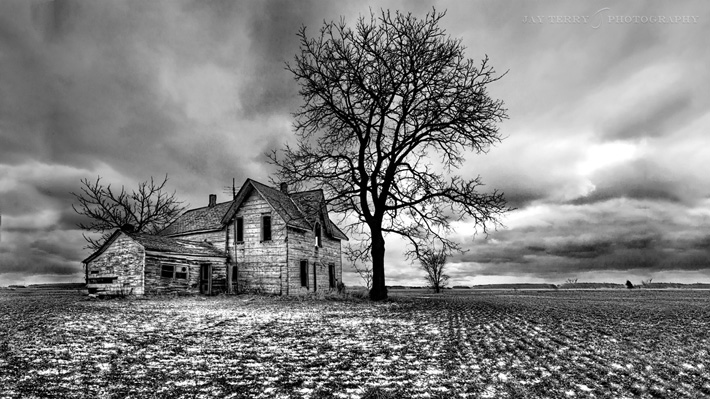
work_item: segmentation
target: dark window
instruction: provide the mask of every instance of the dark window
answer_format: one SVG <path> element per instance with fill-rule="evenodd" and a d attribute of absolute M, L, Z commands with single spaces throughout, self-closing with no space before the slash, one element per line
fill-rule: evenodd
<path fill-rule="evenodd" d="M 185 266 L 165 265 L 161 265 L 161 277 L 167 278 L 182 279 L 187 279 L 187 267 Z"/>
<path fill-rule="evenodd" d="M 300 274 L 301 286 L 303 287 L 307 287 L 308 285 L 308 264 L 306 260 L 301 260 L 300 263 Z"/>
<path fill-rule="evenodd" d="M 321 234 L 321 227 L 320 223 L 316 223 L 315 228 L 315 246 L 318 247 L 322 247 Z"/>
<path fill-rule="evenodd" d="M 262 241 L 270 241 L 272 237 L 271 232 L 271 216 L 269 215 L 263 215 L 262 218 Z"/>
<path fill-rule="evenodd" d="M 328 267 L 329 273 L 329 287 L 332 289 L 336 287 L 335 267 L 335 265 L 331 263 Z"/>
<path fill-rule="evenodd" d="M 101 278 L 90 278 L 88 282 L 90 284 L 113 284 L 117 279 L 117 277 L 103 277 Z"/>
<path fill-rule="evenodd" d="M 172 278 L 173 278 L 174 272 L 174 266 L 172 265 L 161 265 L 161 277 Z"/>
<path fill-rule="evenodd" d="M 243 232 L 244 234 L 244 221 L 242 217 L 240 217 L 236 219 L 236 225 L 237 223 L 236 230 L 236 239 L 238 243 L 240 243 L 244 241 Z"/>
<path fill-rule="evenodd" d="M 175 278 L 178 279 L 187 279 L 187 267 L 183 266 L 179 266 L 175 268 Z"/>

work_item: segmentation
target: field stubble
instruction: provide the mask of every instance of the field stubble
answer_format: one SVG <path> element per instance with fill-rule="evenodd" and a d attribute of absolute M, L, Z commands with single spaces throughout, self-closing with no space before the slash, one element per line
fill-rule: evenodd
<path fill-rule="evenodd" d="M 312 397 L 360 397 L 375 393 L 396 397 L 583 398 L 629 397 L 694 398 L 710 396 L 708 328 L 710 324 L 710 291 L 616 291 L 525 291 L 469 292 L 439 296 L 402 292 L 393 294 L 394 299 L 383 303 L 355 301 L 298 301 L 261 297 L 237 297 L 91 301 L 77 295 L 36 291 L 0 292 L 0 398 L 55 397 Z"/>

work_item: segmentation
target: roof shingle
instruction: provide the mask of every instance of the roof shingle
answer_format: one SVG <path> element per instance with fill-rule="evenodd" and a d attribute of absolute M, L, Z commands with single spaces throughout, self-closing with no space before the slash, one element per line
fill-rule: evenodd
<path fill-rule="evenodd" d="M 223 227 L 221 222 L 223 217 L 226 213 L 233 201 L 230 201 L 217 204 L 211 207 L 205 207 L 188 210 L 159 234 L 165 236 L 178 235 L 193 232 L 219 230 Z"/>
<path fill-rule="evenodd" d="M 141 244 L 146 250 L 153 251 L 196 256 L 226 257 L 225 252 L 215 247 L 208 242 L 204 242 L 185 240 L 162 236 L 158 236 L 140 233 L 130 233 L 129 236 L 137 242 Z"/>
<path fill-rule="evenodd" d="M 87 263 L 93 260 L 99 256 L 122 234 L 127 236 L 144 247 L 145 251 L 152 251 L 183 255 L 207 257 L 226 257 L 226 253 L 210 244 L 211 243 L 177 239 L 169 237 L 152 235 L 141 233 L 127 233 L 117 229 L 103 244 L 102 246 L 88 257 L 81 262 Z"/>
<path fill-rule="evenodd" d="M 253 191 L 258 192 L 271 206 L 285 222 L 289 226 L 305 230 L 312 230 L 316 221 L 322 219 L 327 233 L 336 238 L 347 240 L 346 236 L 332 223 L 328 217 L 322 190 L 313 190 L 288 194 L 280 190 L 255 181 L 251 179 L 247 179 L 234 200 L 218 204 L 212 207 L 204 207 L 187 211 L 168 227 L 161 232 L 161 236 L 177 236 L 199 232 L 221 230 L 234 215 L 241 204 L 249 195 Z"/>

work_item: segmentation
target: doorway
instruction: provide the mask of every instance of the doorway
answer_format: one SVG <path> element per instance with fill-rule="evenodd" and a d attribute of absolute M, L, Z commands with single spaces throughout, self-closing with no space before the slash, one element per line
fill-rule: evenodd
<path fill-rule="evenodd" d="M 212 287 L 212 264 L 200 264 L 200 293 L 206 295 L 211 295 Z"/>

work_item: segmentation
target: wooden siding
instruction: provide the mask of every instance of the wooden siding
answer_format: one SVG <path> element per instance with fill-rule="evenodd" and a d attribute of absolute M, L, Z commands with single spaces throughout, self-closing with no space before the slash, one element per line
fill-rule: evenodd
<path fill-rule="evenodd" d="M 287 281 L 288 288 L 284 290 L 284 294 L 294 295 L 310 292 L 322 292 L 331 290 L 330 285 L 328 265 L 334 263 L 335 269 L 336 287 L 338 282 L 342 282 L 342 271 L 341 244 L 340 240 L 330 238 L 326 234 L 322 234 L 322 247 L 315 247 L 315 235 L 313 231 L 303 231 L 295 229 L 289 229 L 288 250 L 288 264 L 287 271 L 288 275 L 283 278 Z M 305 259 L 308 263 L 308 284 L 305 288 L 301 286 L 300 269 L 300 262 Z M 315 286 L 314 288 L 314 263 L 315 265 Z"/>
<path fill-rule="evenodd" d="M 236 265 L 232 279 L 233 288 L 239 292 L 260 292 L 296 295 L 314 291 L 314 263 L 316 290 L 322 292 L 330 290 L 329 265 L 334 264 L 336 284 L 342 281 L 341 241 L 327 236 L 325 229 L 322 230 L 322 247 L 315 248 L 315 231 L 308 231 L 287 227 L 283 219 L 256 190 L 252 190 L 248 197 L 244 199 L 226 228 L 218 231 L 185 234 L 175 238 L 196 241 L 207 241 L 219 248 L 228 251 L 231 263 Z M 214 277 L 213 289 L 227 290 L 226 266 L 220 266 Z M 269 215 L 271 219 L 271 241 L 262 241 L 262 215 Z M 300 260 L 308 261 L 308 287 L 301 287 L 300 272 Z M 236 218 L 243 218 L 243 242 L 236 243 Z M 321 220 L 321 227 L 326 224 Z"/>
<path fill-rule="evenodd" d="M 177 255 L 173 256 L 155 253 L 151 253 L 146 255 L 145 277 L 147 294 L 196 294 L 200 293 L 199 282 L 200 284 L 200 266 L 203 264 L 212 264 L 212 294 L 218 294 L 226 291 L 226 267 L 223 260 L 219 259 L 208 259 L 190 258 Z M 177 267 L 187 267 L 187 275 L 185 279 L 179 278 L 165 277 L 161 276 L 161 267 L 164 265 L 171 265 Z"/>
<path fill-rule="evenodd" d="M 122 234 L 99 256 L 87 263 L 87 289 L 92 293 L 103 295 L 144 295 L 144 279 L 143 268 L 145 252 L 142 246 L 127 236 Z M 107 282 L 95 283 L 91 281 L 112 281 Z"/>
<path fill-rule="evenodd" d="M 256 191 L 252 192 L 243 202 L 234 216 L 243 218 L 243 229 L 244 241 L 235 245 L 234 260 L 237 265 L 236 280 L 239 290 L 243 292 L 253 291 L 274 293 L 278 294 L 282 293 L 282 271 L 286 265 L 286 223 Z M 271 215 L 271 240 L 262 242 L 262 215 Z M 234 242 L 235 236 L 234 231 L 236 220 L 232 219 L 228 227 L 230 231 L 230 241 Z"/>

